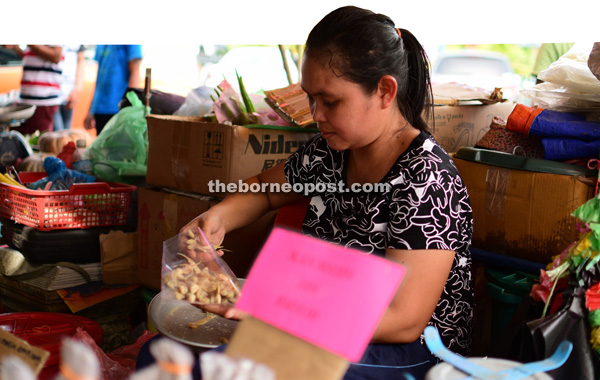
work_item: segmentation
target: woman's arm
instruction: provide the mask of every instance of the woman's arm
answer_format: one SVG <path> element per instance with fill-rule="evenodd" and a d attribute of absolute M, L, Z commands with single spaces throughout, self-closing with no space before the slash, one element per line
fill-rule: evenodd
<path fill-rule="evenodd" d="M 395 296 L 390 304 L 372 338 L 373 342 L 388 343 L 407 343 L 415 341 L 420 336 L 430 320 L 440 298 L 449 275 L 455 255 L 454 251 L 436 250 L 406 250 L 388 249 L 385 257 L 406 267 L 406 274 Z"/>
<path fill-rule="evenodd" d="M 250 192 L 230 194 L 223 200 L 193 220 L 180 230 L 184 231 L 191 228 L 201 227 L 210 242 L 214 244 L 220 243 L 227 233 L 252 223 L 267 212 L 279 208 L 284 205 L 301 199 L 301 195 L 291 192 L 270 192 L 267 184 L 282 184 L 287 183 L 284 171 L 284 162 L 243 182 L 250 184 L 256 183 L 260 185 L 265 184 L 266 191 L 256 193 Z"/>

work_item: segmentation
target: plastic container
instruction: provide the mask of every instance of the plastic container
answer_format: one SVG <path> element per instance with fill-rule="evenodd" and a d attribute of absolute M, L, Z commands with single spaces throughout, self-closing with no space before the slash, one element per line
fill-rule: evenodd
<path fill-rule="evenodd" d="M 77 148 L 73 154 L 73 160 L 72 169 L 79 172 L 89 175 L 93 176 L 92 162 L 91 157 L 87 148 L 85 139 L 78 139 L 76 143 L 76 148 Z"/>
<path fill-rule="evenodd" d="M 488 280 L 486 284 L 486 289 L 492 300 L 492 342 L 500 334 L 502 330 L 509 322 L 525 296 L 530 293 L 533 283 L 539 280 L 539 276 L 535 276 L 531 274 L 519 271 L 515 271 L 503 270 L 495 268 L 486 268 L 486 276 Z"/>
<path fill-rule="evenodd" d="M 58 370 L 58 366 L 60 362 L 60 356 L 61 342 L 63 337 L 69 337 L 75 335 L 78 327 L 85 331 L 93 338 L 97 345 L 102 344 L 103 331 L 100 324 L 88 318 L 70 314 L 46 312 L 22 312 L 18 313 L 8 313 L 0 315 L 0 329 L 7 331 L 35 346 L 51 352 L 39 377 L 41 379 L 47 378 L 50 379 Z"/>
<path fill-rule="evenodd" d="M 67 190 L 50 191 L 26 189 L 6 184 L 0 182 L 0 216 L 4 217 L 18 223 L 33 227 L 42 231 L 122 225 L 126 223 L 131 194 L 137 187 L 124 184 L 101 182 L 74 184 Z M 24 184 L 32 183 L 46 176 L 44 172 L 24 172 L 19 174 Z"/>

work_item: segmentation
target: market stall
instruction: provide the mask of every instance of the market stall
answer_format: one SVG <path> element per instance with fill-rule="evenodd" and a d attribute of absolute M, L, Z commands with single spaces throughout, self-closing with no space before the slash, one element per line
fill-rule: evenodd
<path fill-rule="evenodd" d="M 0 250 L 0 319 L 23 321 L 6 329 L 16 337 L 51 354 L 28 349 L 38 379 L 51 379 L 59 372 L 59 337 L 87 338 L 101 369 L 114 368 L 114 378 L 140 377 L 165 369 L 151 365 L 136 374 L 136 363 L 124 359 L 123 350 L 134 355 L 154 336 L 166 336 L 173 342 L 162 348 L 162 355 L 172 349 L 182 355 L 162 358 L 170 365 L 191 373 L 190 351 L 196 360 L 202 354 L 217 355 L 214 349 L 228 343 L 223 356 L 213 356 L 210 361 L 229 368 L 242 368 L 242 363 L 227 361 L 240 355 L 265 365 L 264 380 L 273 369 L 281 378 L 341 379 L 350 362 L 359 360 L 387 305 L 404 277 L 402 266 L 381 269 L 375 257 L 358 255 L 339 268 L 325 260 L 340 253 L 294 232 L 307 209 L 306 203 L 268 213 L 244 228 L 228 233 L 218 246 L 196 235 L 184 237 L 178 235 L 190 220 L 221 203 L 232 183 L 241 187 L 245 178 L 279 164 L 318 133 L 305 92 L 297 83 L 263 92 L 260 99 L 244 90 L 243 81 L 238 77 L 239 95 L 223 80 L 215 92 L 207 115 L 181 114 L 190 107 L 177 97 L 179 107 L 161 111 L 159 101 L 165 94 L 145 88 L 127 92 L 124 106 L 99 137 L 59 134 L 38 136 L 35 153 L 26 140 L 18 156 L 0 176 L 0 220 L 4 245 Z M 495 345 L 502 340 L 509 346 L 507 328 L 516 327 L 515 311 L 540 283 L 547 288 L 571 271 L 580 282 L 563 294 L 570 306 L 598 282 L 579 268 L 594 271 L 598 258 L 597 236 L 593 235 L 597 218 L 572 217 L 585 204 L 597 211 L 592 201 L 597 199 L 598 157 L 595 114 L 598 101 L 593 78 L 587 75 L 591 90 L 578 95 L 548 88 L 553 79 L 548 73 L 546 86 L 529 90 L 539 106 L 531 107 L 504 100 L 501 94 L 453 86 L 433 88 L 434 115 L 428 120 L 434 139 L 451 155 L 468 191 L 473 212 L 472 270 L 478 306 L 475 310 L 473 351 L 476 356 L 509 356 Z M 580 378 L 597 373 L 597 326 L 586 320 L 598 307 L 579 308 L 587 352 L 574 355 L 561 344 L 561 364 L 546 370 L 569 371 L 583 361 L 587 363 Z M 201 310 L 193 304 L 207 296 L 205 303 L 235 305 L 252 317 L 240 323 Z M 339 296 L 351 289 L 354 297 L 374 298 L 371 311 L 340 322 L 334 316 L 341 311 L 350 315 L 356 307 L 352 296 Z M 186 241 L 188 251 L 211 255 L 212 267 L 168 246 Z M 562 342 L 560 338 L 533 357 L 509 357 L 517 362 L 542 360 L 552 355 Z M 551 315 L 565 309 L 554 293 L 533 301 L 548 307 Z M 319 276 L 318 288 L 331 293 L 324 304 L 310 303 Z M 92 163 L 89 173 L 76 170 L 77 151 Z M 584 262 L 577 261 L 571 243 L 586 244 Z M 373 273 L 383 273 L 371 287 L 362 287 Z M 312 369 L 301 365 L 303 359 L 316 365 Z M 546 279 L 545 265 L 555 274 Z M 5 118 L 12 123 L 23 116 Z M 258 350 L 254 341 L 265 340 Z M 198 285 L 216 279 L 213 285 Z M 40 334 L 48 339 L 40 344 Z"/>

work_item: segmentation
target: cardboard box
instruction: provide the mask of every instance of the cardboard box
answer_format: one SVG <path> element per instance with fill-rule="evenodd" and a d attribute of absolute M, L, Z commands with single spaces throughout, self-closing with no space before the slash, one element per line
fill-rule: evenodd
<path fill-rule="evenodd" d="M 554 255 L 559 254 L 578 238 L 579 234 L 575 227 L 577 219 L 570 214 L 593 196 L 595 183 L 592 179 L 585 177 L 543 173 L 504 168 L 460 159 L 455 157 L 454 161 L 467 187 L 472 206 L 474 227 L 473 246 L 485 250 L 541 263 L 549 263 Z"/>
<path fill-rule="evenodd" d="M 276 379 L 297 380 L 309 379 L 314 380 L 338 380 L 343 378 L 349 366 L 349 362 L 342 357 L 310 343 L 253 317 L 249 316 L 240 322 L 225 353 L 234 359 L 241 358 L 250 359 L 255 362 L 265 365 L 273 371 Z"/>
<path fill-rule="evenodd" d="M 177 234 L 181 228 L 193 219 L 220 201 L 220 199 L 202 195 L 179 192 L 174 192 L 158 188 L 140 188 L 138 190 L 138 272 L 139 282 L 144 286 L 154 290 L 161 290 L 161 271 L 163 242 Z M 228 233 L 223 242 L 224 248 L 230 250 L 222 257 L 237 277 L 245 278 L 266 237 L 272 228 L 276 213 L 272 211 L 251 225 Z"/>
<path fill-rule="evenodd" d="M 302 144 L 312 137 L 315 133 L 295 127 L 251 128 L 242 126 L 203 122 L 197 117 L 150 115 L 147 117 L 149 144 L 146 182 L 150 184 L 187 191 L 195 193 L 222 197 L 225 193 L 210 193 L 208 183 L 211 179 L 226 184 L 246 179 L 274 166 L 296 151 Z"/>
<path fill-rule="evenodd" d="M 494 116 L 498 116 L 506 120 L 514 108 L 515 102 L 508 102 L 484 105 L 434 106 L 433 120 L 435 120 L 435 125 L 432 125 L 431 118 L 428 122 L 431 132 L 438 143 L 449 153 L 455 152 L 462 146 L 474 146 L 490 128 L 491 122 Z"/>

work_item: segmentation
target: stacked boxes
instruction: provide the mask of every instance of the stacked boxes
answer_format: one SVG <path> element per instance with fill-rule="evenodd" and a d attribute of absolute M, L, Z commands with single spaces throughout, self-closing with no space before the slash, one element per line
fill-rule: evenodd
<path fill-rule="evenodd" d="M 314 135 L 314 131 L 293 127 L 249 127 L 202 122 L 198 117 L 151 115 L 147 116 L 149 144 L 148 164 L 146 181 L 150 187 L 139 189 L 138 210 L 138 267 L 140 283 L 151 289 L 160 290 L 160 271 L 162 259 L 162 242 L 175 235 L 187 223 L 222 200 L 226 192 L 212 192 L 208 181 L 218 181 L 223 184 L 237 183 L 269 168 L 284 160 L 302 144 Z M 223 257 L 237 277 L 245 277 L 272 226 L 276 213 L 271 212 L 247 227 L 228 233 L 222 245 L 228 250 Z"/>

